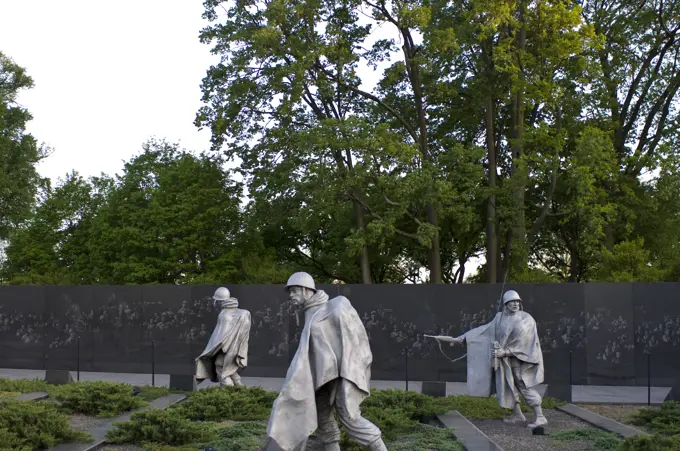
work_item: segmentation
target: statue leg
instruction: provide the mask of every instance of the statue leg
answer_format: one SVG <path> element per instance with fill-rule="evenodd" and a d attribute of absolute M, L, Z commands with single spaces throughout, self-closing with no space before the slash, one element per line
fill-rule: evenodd
<path fill-rule="evenodd" d="M 521 406 L 519 402 L 516 402 L 513 408 L 513 413 L 503 419 L 503 422 L 510 424 L 523 423 L 527 421 L 521 409 Z"/>
<path fill-rule="evenodd" d="M 522 379 L 519 366 L 515 368 L 513 365 L 513 375 L 515 382 L 515 384 L 528 406 L 529 406 L 534 410 L 535 416 L 535 421 L 527 426 L 532 429 L 544 425 L 548 423 L 542 411 L 542 398 L 534 388 L 528 388 Z"/>
<path fill-rule="evenodd" d="M 233 385 L 238 386 L 244 386 L 244 385 L 238 372 L 236 372 L 230 376 L 230 378 L 233 382 Z"/>
<path fill-rule="evenodd" d="M 316 393 L 317 425 L 317 435 L 324 445 L 324 451 L 340 451 L 339 443 L 340 439 L 340 430 L 334 418 L 332 401 L 335 390 L 336 381 L 332 381 L 324 385 Z"/>
<path fill-rule="evenodd" d="M 504 418 L 504 422 L 509 424 L 524 423 L 527 421 L 521 409 L 521 406 L 518 395 L 513 406 L 513 411 L 508 417 Z M 510 362 L 514 384 L 518 390 L 521 394 L 521 389 L 518 383 L 521 382 L 520 363 L 516 358 L 510 358 Z"/>
<path fill-rule="evenodd" d="M 335 398 L 336 410 L 340 421 L 347 434 L 354 440 L 371 451 L 388 451 L 382 439 L 380 429 L 374 424 L 361 415 L 360 404 L 363 399 L 363 395 L 355 385 L 351 382 L 341 378 Z"/>
<path fill-rule="evenodd" d="M 543 400 L 536 390 L 532 388 L 527 388 L 522 382 L 521 392 L 526 402 L 534 411 L 535 417 L 535 421 L 527 426 L 532 429 L 537 428 L 535 427 L 546 425 L 548 422 L 546 418 L 543 413 L 541 404 Z"/>

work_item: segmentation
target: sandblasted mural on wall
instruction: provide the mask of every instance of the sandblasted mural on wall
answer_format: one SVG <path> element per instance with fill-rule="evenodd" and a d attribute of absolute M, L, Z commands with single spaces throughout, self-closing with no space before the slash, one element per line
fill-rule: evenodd
<path fill-rule="evenodd" d="M 40 368 L 57 363 L 72 367 L 77 357 L 83 370 L 114 371 L 127 362 L 131 372 L 149 372 L 152 343 L 157 371 L 187 371 L 196 353 L 211 333 L 218 310 L 210 296 L 213 286 L 187 287 L 51 287 L 47 290 L 37 290 L 12 301 L 22 287 L 0 288 L 4 300 L 0 305 L 0 358 L 3 366 Z M 561 359 L 572 351 L 584 353 L 589 373 L 604 377 L 644 374 L 645 353 L 677 354 L 680 337 L 680 284 L 664 284 L 664 302 L 650 294 L 644 295 L 657 301 L 643 302 L 620 294 L 609 299 L 590 289 L 585 299 L 550 301 L 531 296 L 531 289 L 523 287 L 529 293 L 525 307 L 536 318 L 542 347 L 546 355 Z M 436 341 L 426 338 L 424 334 L 454 336 L 490 321 L 497 312 L 498 302 L 484 292 L 469 300 L 455 292 L 458 288 L 454 285 L 446 288 L 452 292 L 451 297 L 439 298 L 428 293 L 428 285 L 392 288 L 413 293 L 401 298 L 379 300 L 358 286 L 345 287 L 366 328 L 374 355 L 374 371 L 394 371 L 396 379 L 404 364 L 404 352 L 416 365 L 431 368 L 433 374 L 454 367 L 446 359 L 461 356 L 460 349 L 446 347 L 444 358 Z M 282 375 L 297 344 L 300 332 L 295 313 L 279 286 L 234 286 L 233 291 L 243 307 L 251 311 L 252 318 L 249 375 Z M 663 362 L 663 373 L 680 372 L 680 361 L 675 363 Z M 425 308 L 432 310 L 424 317 L 418 313 Z M 420 299 L 419 303 L 407 302 L 410 298 Z"/>

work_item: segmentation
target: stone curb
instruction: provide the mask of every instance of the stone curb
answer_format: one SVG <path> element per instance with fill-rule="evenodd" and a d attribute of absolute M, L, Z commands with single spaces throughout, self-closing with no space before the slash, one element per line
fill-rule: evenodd
<path fill-rule="evenodd" d="M 555 407 L 556 409 L 580 419 L 594 426 L 603 430 L 617 434 L 625 438 L 634 436 L 649 435 L 649 434 L 641 430 L 626 425 L 588 410 L 572 404 L 565 404 L 567 405 Z"/>
<path fill-rule="evenodd" d="M 34 401 L 39 401 L 44 400 L 49 398 L 49 394 L 46 392 L 31 392 L 29 393 L 25 393 L 20 395 L 16 397 L 17 400 Z"/>
<path fill-rule="evenodd" d="M 484 433 L 457 411 L 453 410 L 446 413 L 436 415 L 437 419 L 446 427 L 454 430 L 453 434 L 458 441 L 464 446 L 467 451 L 504 451 Z"/>

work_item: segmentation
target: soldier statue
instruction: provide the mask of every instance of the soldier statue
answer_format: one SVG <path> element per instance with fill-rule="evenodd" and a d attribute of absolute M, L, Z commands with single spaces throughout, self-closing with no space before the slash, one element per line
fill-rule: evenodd
<path fill-rule="evenodd" d="M 297 351 L 288 369 L 282 390 L 274 403 L 267 430 L 268 435 L 281 450 L 288 451 L 304 448 L 307 438 L 316 431 L 326 451 L 339 451 L 340 431 L 334 417 L 334 411 L 347 434 L 360 444 L 372 451 L 387 451 L 379 428 L 361 415 L 360 404 L 370 393 L 369 388 L 372 357 L 367 334 L 358 314 L 346 297 L 338 296 L 332 299 L 322 290 L 317 290 L 313 279 L 308 273 L 298 272 L 289 277 L 286 287 L 292 304 L 304 312 L 304 323 Z M 270 449 L 276 449 L 270 442 Z"/>
<path fill-rule="evenodd" d="M 198 382 L 208 378 L 213 382 L 219 382 L 220 386 L 239 386 L 243 385 L 238 371 L 244 369 L 247 365 L 249 334 L 251 323 L 250 311 L 238 308 L 238 300 L 230 295 L 230 291 L 224 287 L 219 287 L 213 295 L 214 302 L 222 307 L 215 328 L 203 353 L 196 360 L 196 369 L 195 376 Z"/>
<path fill-rule="evenodd" d="M 499 404 L 505 408 L 512 409 L 512 414 L 503 420 L 508 423 L 527 422 L 520 408 L 520 394 L 535 413 L 535 421 L 527 426 L 532 429 L 547 424 L 541 405 L 542 399 L 535 387 L 544 381 L 544 371 L 543 358 L 536 323 L 531 315 L 523 311 L 521 298 L 516 291 L 510 290 L 504 293 L 502 300 L 502 309 L 491 322 L 473 329 L 458 337 L 439 336 L 433 337 L 444 342 L 449 342 L 451 346 L 466 342 L 468 349 L 468 390 L 472 396 L 490 396 L 492 374 L 495 379 L 496 394 Z"/>

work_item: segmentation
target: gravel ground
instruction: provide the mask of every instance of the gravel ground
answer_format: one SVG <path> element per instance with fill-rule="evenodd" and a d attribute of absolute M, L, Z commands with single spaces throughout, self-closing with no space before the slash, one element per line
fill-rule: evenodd
<path fill-rule="evenodd" d="M 553 409 L 545 409 L 544 413 L 549 422 L 545 429 L 546 436 L 534 436 L 529 428 L 524 424 L 508 425 L 499 420 L 469 420 L 500 447 L 505 451 L 549 451 L 553 450 L 574 451 L 589 451 L 593 449 L 591 443 L 587 441 L 555 441 L 550 438 L 550 434 L 562 430 L 592 428 L 589 424 L 567 414 Z M 528 422 L 533 421 L 533 412 L 529 413 L 525 412 Z"/>
<path fill-rule="evenodd" d="M 74 430 L 81 431 L 86 431 L 86 430 L 100 425 L 107 421 L 107 419 L 88 416 L 78 414 L 70 415 L 70 420 L 71 426 Z"/>
<path fill-rule="evenodd" d="M 607 417 L 624 424 L 628 424 L 634 427 L 645 431 L 646 432 L 652 432 L 645 426 L 632 425 L 631 421 L 633 414 L 648 406 L 619 404 L 577 404 L 578 406 L 603 416 Z"/>

